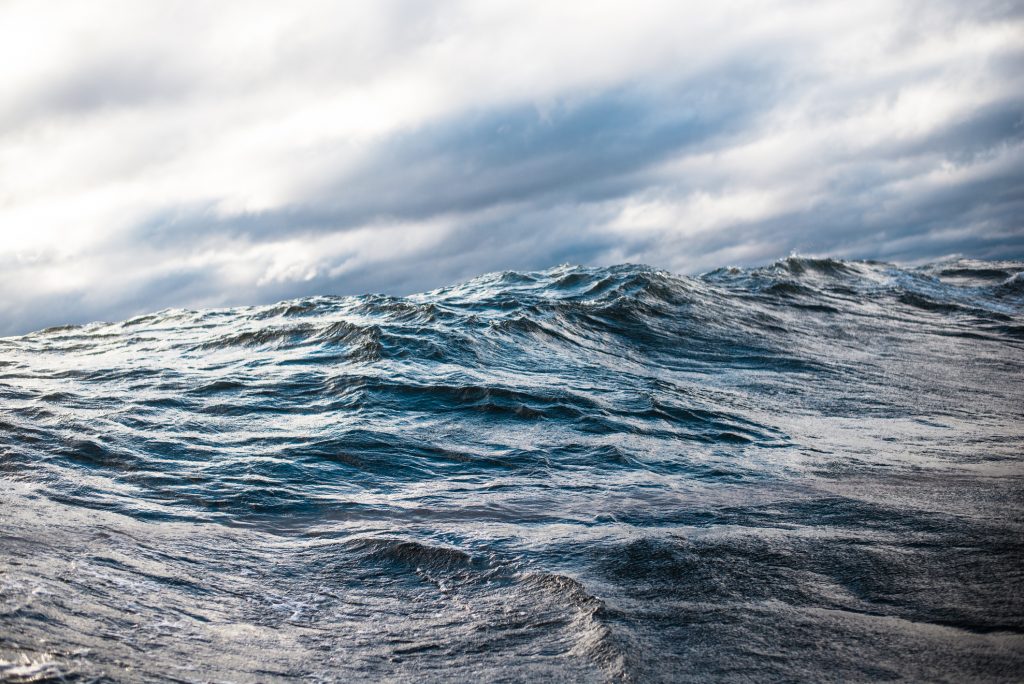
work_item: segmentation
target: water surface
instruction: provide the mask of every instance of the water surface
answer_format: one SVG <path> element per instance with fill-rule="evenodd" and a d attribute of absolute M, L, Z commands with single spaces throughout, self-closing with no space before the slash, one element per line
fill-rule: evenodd
<path fill-rule="evenodd" d="M 1024 390 L 1024 262 L 947 261 L 916 268 L 793 257 L 759 269 L 721 269 L 693 279 L 634 265 L 495 274 L 415 297 L 317 297 L 258 307 L 199 311 L 169 310 L 118 323 L 71 326 L 0 340 L 0 679 L 92 681 L 442 681 L 1019 680 L 1024 673 Z"/>

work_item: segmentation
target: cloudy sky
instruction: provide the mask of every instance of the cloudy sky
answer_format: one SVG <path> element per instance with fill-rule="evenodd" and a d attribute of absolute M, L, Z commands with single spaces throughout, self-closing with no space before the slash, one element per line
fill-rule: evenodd
<path fill-rule="evenodd" d="M 171 306 L 199 307 L 270 302 L 306 294 L 405 293 L 429 289 L 494 270 L 543 268 L 565 262 L 592 264 L 641 262 L 685 273 L 766 262 L 791 252 L 911 262 L 953 254 L 982 257 L 1024 257 L 1024 5 L 1012 1 L 662 2 L 409 1 L 361 3 L 314 2 L 6 1 L 0 5 L 0 260 L 0 336 L 67 322 L 116 319 Z"/>

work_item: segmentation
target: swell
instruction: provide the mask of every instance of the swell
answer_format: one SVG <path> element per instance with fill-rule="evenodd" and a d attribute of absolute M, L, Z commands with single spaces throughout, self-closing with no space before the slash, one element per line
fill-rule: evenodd
<path fill-rule="evenodd" d="M 1020 461 L 1024 315 L 1023 262 L 952 260 L 910 268 L 886 263 L 791 257 L 757 268 L 723 268 L 692 278 L 638 265 L 495 273 L 415 296 L 320 296 L 236 309 L 159 311 L 121 322 L 63 326 L 0 341 L 0 515 L 5 519 L 0 581 L 0 678 L 101 677 L 107 672 L 162 674 L 184 662 L 183 680 L 508 679 L 510 671 L 540 681 L 716 680 L 915 679 L 993 679 L 1019 665 L 1021 496 Z"/>

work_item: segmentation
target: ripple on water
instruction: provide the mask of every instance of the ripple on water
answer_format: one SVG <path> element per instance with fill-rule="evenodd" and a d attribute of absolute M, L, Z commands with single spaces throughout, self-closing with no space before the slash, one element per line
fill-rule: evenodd
<path fill-rule="evenodd" d="M 790 257 L 758 269 L 729 268 L 690 278 L 635 265 L 493 274 L 413 297 L 311 297 L 272 305 L 210 311 L 165 310 L 120 323 L 56 327 L 0 342 L 0 676 L 5 681 L 178 679 L 183 681 L 374 680 L 708 681 L 908 678 L 1013 681 L 1024 668 L 1024 522 L 1022 494 L 1023 263 L 951 260 L 910 269 L 883 263 Z"/>

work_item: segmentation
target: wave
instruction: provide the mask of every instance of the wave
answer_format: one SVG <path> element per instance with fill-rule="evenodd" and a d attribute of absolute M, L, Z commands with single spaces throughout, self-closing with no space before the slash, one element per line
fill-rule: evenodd
<path fill-rule="evenodd" d="M 640 265 L 497 273 L 412 296 L 319 296 L 235 309 L 161 311 L 120 322 L 56 327 L 0 341 L 0 679 L 373 680 L 722 681 L 740 679 L 1003 679 L 1023 666 L 1020 573 L 1024 520 L 1013 505 L 1024 491 L 1020 446 L 1024 437 L 1024 262 L 954 259 L 918 266 L 793 256 L 756 268 L 729 267 L 690 277 Z"/>

